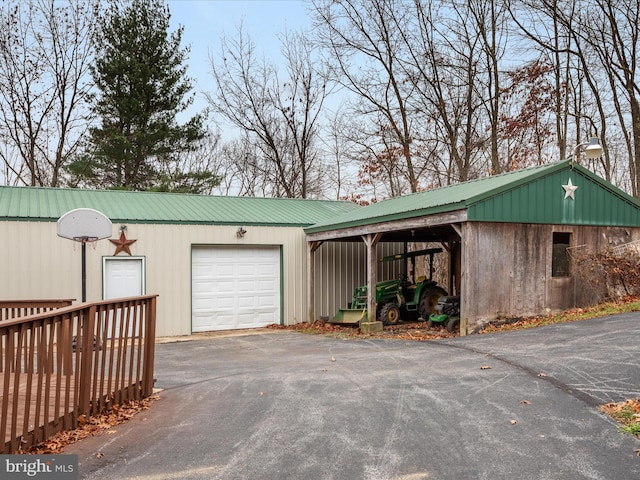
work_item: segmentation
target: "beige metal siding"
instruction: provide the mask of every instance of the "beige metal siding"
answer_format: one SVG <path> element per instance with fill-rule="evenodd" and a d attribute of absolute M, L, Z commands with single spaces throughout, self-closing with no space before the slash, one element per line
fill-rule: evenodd
<path fill-rule="evenodd" d="M 130 247 L 133 255 L 144 256 L 146 260 L 146 293 L 158 295 L 157 336 L 187 335 L 191 334 L 191 250 L 194 245 L 281 245 L 283 256 L 282 266 L 283 318 L 286 325 L 306 320 L 306 239 L 302 228 L 278 227 L 245 227 L 247 232 L 242 240 L 236 237 L 237 226 L 169 225 L 140 224 L 127 223 L 126 237 L 137 241 Z M 81 298 L 81 249 L 80 244 L 56 236 L 56 224 L 48 222 L 0 222 L 0 299 Z M 87 301 L 102 299 L 102 256 L 113 256 L 116 247 L 107 240 L 100 240 L 94 247 L 87 247 Z M 114 224 L 113 238 L 117 237 L 119 224 Z"/>
<path fill-rule="evenodd" d="M 351 299 L 355 287 L 366 284 L 366 249 L 363 242 L 325 242 L 315 253 L 315 314 L 317 319 L 324 317 L 333 317 L 338 309 L 347 307 Z M 378 263 L 378 281 L 394 278 L 402 271 L 403 265 L 401 261 Z M 377 247 L 377 258 L 403 252 L 404 244 L 400 243 L 380 243 Z"/>
<path fill-rule="evenodd" d="M 57 237 L 55 223 L 6 222 L 2 221 L 0 227 L 0 299 L 81 298 L 81 244 Z M 96 266 L 101 264 L 100 254 L 87 247 L 87 259 L 95 259 Z M 102 286 L 99 278 L 95 291 L 100 294 Z M 94 279 L 87 283 L 93 287 Z M 100 298 L 94 295 L 92 299 Z"/>

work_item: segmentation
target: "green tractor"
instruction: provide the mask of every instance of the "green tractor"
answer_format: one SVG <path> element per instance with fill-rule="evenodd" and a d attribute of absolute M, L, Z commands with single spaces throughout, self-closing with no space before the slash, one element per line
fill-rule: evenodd
<path fill-rule="evenodd" d="M 446 291 L 438 285 L 432 278 L 434 254 L 442 252 L 442 247 L 398 254 L 381 258 L 379 261 L 405 260 L 405 272 L 407 268 L 407 260 L 411 260 L 411 279 L 405 274 L 400 274 L 398 278 L 376 283 L 376 301 L 377 307 L 376 318 L 385 325 L 395 325 L 402 319 L 420 319 L 427 321 L 434 311 L 439 299 L 447 295 Z M 347 324 L 357 323 L 367 315 L 368 286 L 364 285 L 355 288 L 349 308 L 339 310 L 330 322 L 334 323 Z M 421 276 L 415 279 L 415 257 L 430 256 L 429 278 Z"/>

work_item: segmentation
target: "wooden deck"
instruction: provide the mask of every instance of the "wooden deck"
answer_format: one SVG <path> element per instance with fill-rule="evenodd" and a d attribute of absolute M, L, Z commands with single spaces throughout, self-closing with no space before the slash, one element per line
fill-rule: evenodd
<path fill-rule="evenodd" d="M 150 396 L 153 390 L 153 360 L 154 356 L 156 295 L 150 295 L 86 303 L 59 308 L 36 314 L 27 302 L 6 302 L 0 305 L 0 347 L 0 430 L 0 438 L 4 438 L 4 443 L 0 445 L 0 453 L 12 453 L 40 443 L 59 431 L 73 429 L 87 417 L 99 414 L 109 409 L 113 405 Z M 37 309 L 42 307 L 42 302 L 36 302 Z M 83 344 L 94 347 L 82 349 Z"/>
<path fill-rule="evenodd" d="M 14 394 L 14 387 L 12 383 L 8 391 L 8 408 L 3 404 L 4 394 L 4 387 L 0 384 L 0 411 L 3 415 L 1 422 L 5 422 L 4 414 L 6 410 L 6 432 L 4 442 L 9 442 L 14 438 L 22 435 L 25 430 L 39 437 L 35 443 L 43 441 L 53 432 L 75 428 L 77 417 L 76 387 L 77 382 L 75 376 L 62 376 L 60 380 L 60 390 L 57 386 L 58 379 L 55 375 L 50 378 L 50 385 L 45 385 L 43 380 L 42 391 L 48 390 L 53 396 L 48 398 L 42 393 L 28 392 L 28 383 L 26 378 L 20 380 L 17 398 Z M 103 392 L 107 392 L 107 382 L 104 382 Z M 25 418 L 29 418 L 29 425 L 25 426 Z M 111 395 L 105 393 L 104 397 L 109 398 Z M 57 399 L 54 392 L 59 392 Z M 43 435 L 46 428 L 48 435 Z M 15 420 L 13 414 L 14 410 L 16 412 Z M 38 426 L 34 425 L 37 419 Z"/>

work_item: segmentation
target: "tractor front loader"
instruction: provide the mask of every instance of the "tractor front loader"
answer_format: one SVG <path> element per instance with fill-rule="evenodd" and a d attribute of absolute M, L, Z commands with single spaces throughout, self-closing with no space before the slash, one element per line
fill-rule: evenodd
<path fill-rule="evenodd" d="M 375 295 L 376 303 L 376 318 L 385 325 L 395 325 L 401 320 L 419 319 L 426 322 L 429 318 L 430 314 L 434 312 L 439 299 L 447 295 L 446 291 L 432 279 L 434 255 L 443 251 L 441 247 L 422 250 L 403 253 L 381 258 L 380 261 L 405 260 L 404 272 L 394 279 L 377 283 Z M 349 308 L 339 310 L 331 321 L 332 323 L 355 324 L 366 318 L 367 312 L 368 286 L 355 287 Z M 430 256 L 429 279 L 422 275 L 415 280 L 415 257 Z M 406 274 L 409 260 L 411 263 L 410 276 Z"/>

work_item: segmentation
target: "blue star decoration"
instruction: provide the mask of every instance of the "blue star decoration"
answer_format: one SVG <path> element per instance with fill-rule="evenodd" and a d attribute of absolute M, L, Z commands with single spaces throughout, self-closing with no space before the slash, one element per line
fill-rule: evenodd
<path fill-rule="evenodd" d="M 122 231 L 118 240 L 110 239 L 109 238 L 110 242 L 117 246 L 114 255 L 115 257 L 119 253 L 124 251 L 129 255 L 131 255 L 130 245 L 138 240 L 127 240 L 124 231 Z"/>
<path fill-rule="evenodd" d="M 565 194 L 564 199 L 570 198 L 575 201 L 575 195 L 574 197 L 575 192 L 578 187 L 574 185 L 573 186 L 572 181 L 570 177 L 566 185 L 562 185 L 563 189 L 565 190 Z"/>

